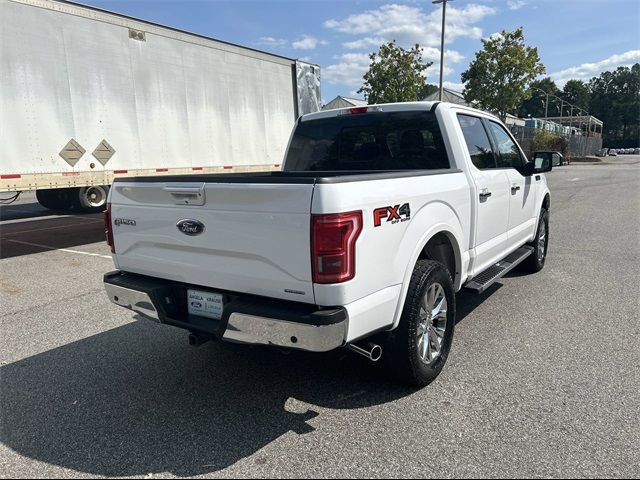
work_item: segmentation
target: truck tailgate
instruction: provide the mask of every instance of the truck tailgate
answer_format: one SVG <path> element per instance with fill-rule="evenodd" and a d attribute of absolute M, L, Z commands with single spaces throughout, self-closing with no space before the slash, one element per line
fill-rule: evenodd
<path fill-rule="evenodd" d="M 310 258 L 310 210 L 314 184 L 291 184 L 168 182 L 139 183 L 132 181 L 117 181 L 112 187 L 110 197 L 115 249 L 115 262 L 120 270 L 212 288 L 310 303 L 314 303 Z M 184 229 L 177 226 L 183 219 L 201 223 L 188 222 Z"/>

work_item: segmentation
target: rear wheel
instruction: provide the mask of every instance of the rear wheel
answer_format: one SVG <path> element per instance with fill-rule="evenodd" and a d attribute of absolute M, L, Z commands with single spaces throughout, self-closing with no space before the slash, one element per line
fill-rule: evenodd
<path fill-rule="evenodd" d="M 452 344 L 455 324 L 455 295 L 451 278 L 446 267 L 441 263 L 429 260 L 421 260 L 416 265 L 413 272 L 399 326 L 387 335 L 384 342 L 386 347 L 383 351 L 383 363 L 394 377 L 415 386 L 425 386 L 432 382 L 441 372 L 446 362 Z"/>
<path fill-rule="evenodd" d="M 101 212 L 106 208 L 109 186 L 89 186 L 87 187 L 81 187 L 78 192 L 78 199 L 80 207 L 83 211 L 90 213 Z"/>

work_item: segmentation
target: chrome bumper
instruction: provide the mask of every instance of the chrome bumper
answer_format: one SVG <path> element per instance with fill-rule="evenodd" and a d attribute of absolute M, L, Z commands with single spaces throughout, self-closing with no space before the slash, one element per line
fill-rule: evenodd
<path fill-rule="evenodd" d="M 239 313 L 232 313 L 229 318 L 228 324 L 223 336 L 223 340 L 236 343 L 268 345 L 298 349 L 307 351 L 320 352 L 330 351 L 343 345 L 346 334 L 346 320 L 328 325 L 311 325 Z"/>
<path fill-rule="evenodd" d="M 110 301 L 117 305 L 133 311 L 148 319 L 235 343 L 276 346 L 315 352 L 326 352 L 344 345 L 347 331 L 348 318 L 346 310 L 340 307 L 322 310 L 318 307 L 291 302 L 270 300 L 238 294 L 227 294 L 234 300 L 225 304 L 221 320 L 213 320 L 195 316 L 190 316 L 184 311 L 175 310 L 171 313 L 168 306 L 180 304 L 174 289 L 175 285 L 164 280 L 131 274 L 124 275 L 119 272 L 111 272 L 105 275 L 104 286 Z M 188 287 L 183 285 L 178 285 L 177 291 Z"/>
<path fill-rule="evenodd" d="M 148 294 L 144 292 L 131 289 L 120 286 L 105 283 L 105 289 L 108 296 L 112 303 L 131 310 L 153 321 L 160 322 L 159 314 Z"/>

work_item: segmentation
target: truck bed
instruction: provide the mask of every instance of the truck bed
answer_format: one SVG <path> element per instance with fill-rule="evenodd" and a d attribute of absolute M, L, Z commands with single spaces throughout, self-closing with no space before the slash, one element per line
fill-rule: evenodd
<path fill-rule="evenodd" d="M 461 170 L 443 169 L 436 170 L 431 169 L 427 170 L 384 170 L 363 172 L 362 170 L 353 171 L 276 171 L 209 174 L 196 174 L 165 176 L 161 177 L 155 176 L 147 176 L 116 179 L 117 182 L 140 183 L 150 183 L 159 182 L 163 183 L 188 182 L 219 183 L 241 183 L 250 184 L 255 183 L 278 184 L 319 184 L 340 183 L 397 178 L 436 175 L 447 173 L 457 173 Z"/>

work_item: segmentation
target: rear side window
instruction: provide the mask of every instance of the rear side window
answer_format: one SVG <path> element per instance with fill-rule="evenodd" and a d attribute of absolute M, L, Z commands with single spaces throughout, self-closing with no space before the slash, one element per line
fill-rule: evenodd
<path fill-rule="evenodd" d="M 499 154 L 499 159 L 498 166 L 502 168 L 520 168 L 524 163 L 518 147 L 502 126 L 494 122 L 490 121 L 489 124 L 495 140 Z"/>
<path fill-rule="evenodd" d="M 496 168 L 496 164 L 489 138 L 480 118 L 472 116 L 459 114 L 458 118 L 472 162 L 478 169 L 483 169 Z"/>
<path fill-rule="evenodd" d="M 348 171 L 445 169 L 450 167 L 439 125 L 433 113 L 425 111 L 411 112 L 378 112 L 342 115 L 337 117 L 300 122 L 297 126 L 288 150 L 285 165 L 285 171 Z"/>

